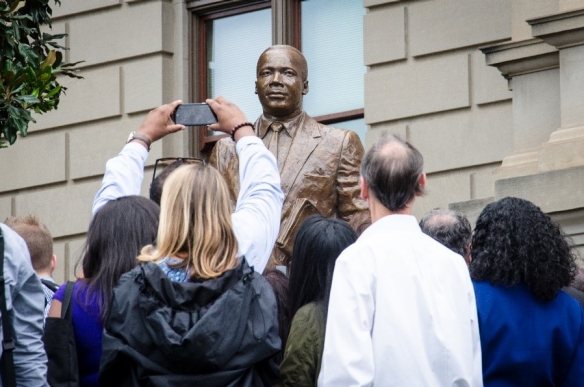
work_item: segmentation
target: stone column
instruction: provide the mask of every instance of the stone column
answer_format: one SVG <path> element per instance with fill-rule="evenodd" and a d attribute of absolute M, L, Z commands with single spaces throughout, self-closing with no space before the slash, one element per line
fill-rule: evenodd
<path fill-rule="evenodd" d="M 542 172 L 562 169 L 579 166 L 584 166 L 584 8 L 560 13 L 549 16 L 528 20 L 532 28 L 532 35 L 559 49 L 560 77 L 560 105 L 561 121 L 558 129 L 552 133 L 548 141 L 543 144 L 538 156 L 538 170 Z M 573 6 L 574 1 L 566 2 Z"/>
<path fill-rule="evenodd" d="M 539 39 L 530 39 L 499 44 L 482 48 L 482 52 L 486 55 L 486 64 L 497 68 L 509 82 L 509 87 L 513 94 L 513 153 L 503 159 L 502 165 L 494 172 L 494 180 L 527 175 L 538 172 L 538 156 L 541 145 L 560 124 L 560 108 L 559 104 L 560 94 L 558 53 L 556 49 L 548 45 Z"/>

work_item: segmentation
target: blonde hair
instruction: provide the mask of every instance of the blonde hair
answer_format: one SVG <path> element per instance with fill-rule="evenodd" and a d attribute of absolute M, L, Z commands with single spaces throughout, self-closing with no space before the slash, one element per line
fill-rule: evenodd
<path fill-rule="evenodd" d="M 161 200 L 161 209 L 156 248 L 150 245 L 143 248 L 138 258 L 139 261 L 153 261 L 168 257 L 183 259 L 176 267 L 188 267 L 190 278 L 207 279 L 215 278 L 238 265 L 237 255 L 238 245 L 233 231 L 231 217 L 232 207 L 226 181 L 214 167 L 197 164 L 182 165 L 171 173 L 164 184 Z"/>

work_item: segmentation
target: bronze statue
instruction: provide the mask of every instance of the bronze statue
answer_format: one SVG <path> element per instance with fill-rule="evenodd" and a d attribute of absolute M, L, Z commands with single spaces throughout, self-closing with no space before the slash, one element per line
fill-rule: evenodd
<path fill-rule="evenodd" d="M 335 128 L 320 124 L 306 114 L 302 109 L 303 95 L 308 93 L 307 63 L 301 52 L 292 46 L 276 45 L 265 50 L 258 60 L 255 92 L 258 96 L 264 112 L 255 123 L 256 133 L 276 157 L 281 176 L 282 191 L 285 195 L 280 233 L 268 267 L 284 264 L 289 266 L 293 240 L 300 224 L 307 216 L 317 212 L 324 216 L 341 218 L 348 221 L 362 211 L 367 211 L 367 205 L 359 196 L 359 170 L 364 150 L 357 134 L 351 131 Z M 238 162 L 234 142 L 229 138 L 224 138 L 215 145 L 210 162 L 224 173 L 230 187 L 232 197 L 236 200 L 239 189 Z"/>

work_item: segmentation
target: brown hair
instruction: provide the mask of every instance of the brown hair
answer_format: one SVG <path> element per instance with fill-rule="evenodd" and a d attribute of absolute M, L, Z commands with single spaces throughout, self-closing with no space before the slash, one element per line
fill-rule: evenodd
<path fill-rule="evenodd" d="M 361 174 L 374 197 L 385 207 L 391 211 L 399 211 L 405 209 L 415 197 L 423 195 L 424 191 L 420 183 L 420 178 L 423 173 L 423 158 L 419 151 L 407 142 L 393 135 L 384 134 L 366 153 L 362 161 Z"/>
<path fill-rule="evenodd" d="M 26 243 L 30 254 L 33 267 L 35 271 L 46 271 L 50 270 L 53 253 L 53 239 L 48 229 L 37 216 L 30 214 L 25 216 L 15 217 L 10 217 L 6 219 L 5 224 L 12 228 L 15 232 L 23 238 Z"/>

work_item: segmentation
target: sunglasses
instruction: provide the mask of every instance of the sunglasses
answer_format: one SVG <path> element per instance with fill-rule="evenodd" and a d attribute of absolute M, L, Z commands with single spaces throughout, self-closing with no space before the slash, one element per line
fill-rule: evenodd
<path fill-rule="evenodd" d="M 153 173 L 152 182 L 153 182 L 159 174 L 172 164 L 177 163 L 177 167 L 184 164 L 199 164 L 206 165 L 205 160 L 197 158 L 183 157 L 168 157 L 164 158 L 160 158 L 156 160 Z"/>

